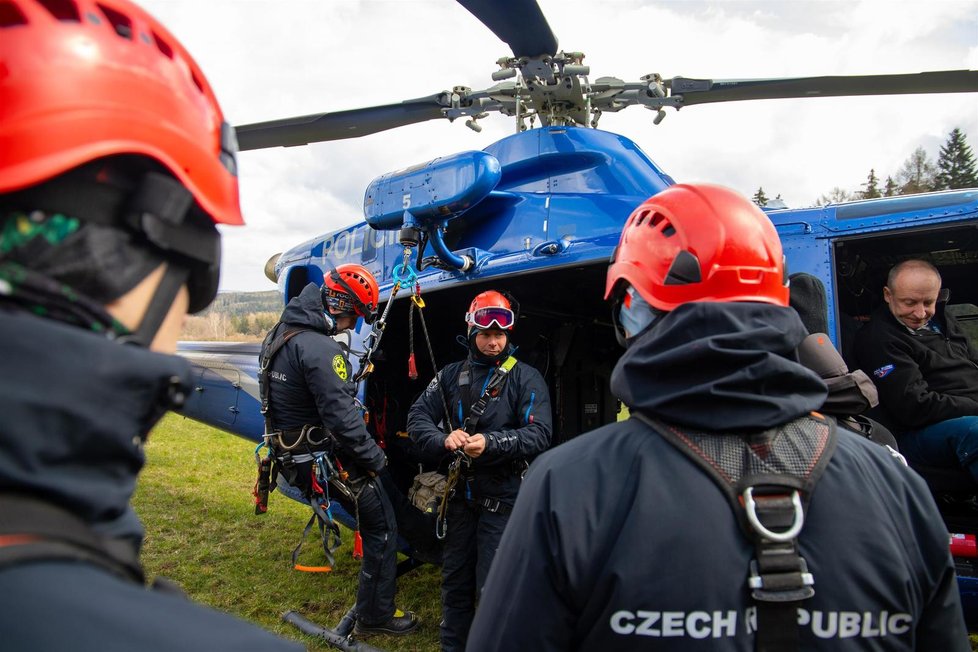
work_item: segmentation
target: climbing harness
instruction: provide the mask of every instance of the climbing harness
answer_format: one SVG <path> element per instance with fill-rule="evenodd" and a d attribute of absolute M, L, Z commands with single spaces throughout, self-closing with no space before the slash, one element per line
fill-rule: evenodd
<path fill-rule="evenodd" d="M 517 359 L 512 355 L 496 366 L 489 378 L 480 398 L 471 406 L 461 428 L 471 435 L 476 433 L 477 426 L 489 403 L 501 393 L 510 372 L 517 363 Z M 459 387 L 468 386 L 471 372 L 469 364 L 467 360 L 459 376 Z"/>
<path fill-rule="evenodd" d="M 512 369 L 517 363 L 515 356 L 509 356 L 497 366 L 489 377 L 480 397 L 471 407 L 462 425 L 462 429 L 470 435 L 475 434 L 480 420 L 490 402 L 500 394 Z M 436 523 L 436 537 L 443 540 L 447 533 L 447 505 L 454 495 L 459 480 L 464 476 L 466 483 L 466 500 L 470 502 L 474 500 L 469 486 L 472 460 L 460 450 L 456 450 L 452 461 L 449 465 L 448 478 L 439 508 Z M 487 511 L 495 513 L 506 514 L 511 510 L 510 506 L 490 497 L 480 497 L 474 502 Z M 471 373 L 470 364 L 466 361 L 459 375 L 459 387 L 469 387 Z M 446 418 L 451 429 L 449 414 L 446 401 Z"/>
<path fill-rule="evenodd" d="M 763 432 L 743 435 L 726 435 L 687 431 L 636 412 L 631 415 L 648 425 L 701 468 L 717 483 L 730 503 L 741 529 L 754 546 L 755 557 L 749 562 L 748 587 L 753 599 L 757 618 L 755 652 L 785 652 L 799 650 L 798 606 L 814 595 L 814 578 L 798 549 L 798 538 L 803 529 L 805 512 L 811 493 L 834 452 L 837 434 L 835 422 L 816 413 Z"/>
<path fill-rule="evenodd" d="M 145 579 L 136 547 L 127 541 L 105 537 L 93 531 L 87 523 L 68 510 L 30 496 L 15 494 L 0 494 L 0 567 L 43 560 L 65 560 L 80 561 L 97 566 L 127 581 L 143 584 Z"/>
<path fill-rule="evenodd" d="M 268 493 L 273 490 L 277 476 L 281 474 L 289 484 L 294 486 L 299 481 L 297 464 L 312 461 L 308 482 L 309 488 L 306 497 L 313 512 L 292 555 L 293 568 L 304 572 L 329 572 L 335 563 L 334 553 L 341 544 L 340 530 L 332 515 L 329 487 L 333 487 L 356 505 L 357 494 L 348 487 L 348 475 L 335 457 L 336 441 L 332 434 L 320 425 L 305 425 L 296 430 L 274 430 L 270 414 L 269 369 L 274 358 L 288 340 L 309 329 L 301 328 L 286 328 L 280 334 L 278 326 L 268 333 L 263 343 L 258 375 L 261 410 L 265 424 L 264 440 L 255 448 L 255 458 L 258 469 L 258 475 L 253 492 L 255 500 L 255 515 L 267 513 Z M 318 523 L 320 537 L 327 562 L 326 566 L 310 566 L 299 564 L 298 559 L 303 543 L 314 523 Z M 355 550 L 360 531 L 358 526 L 355 532 Z M 267 448 L 266 456 L 261 456 L 261 448 Z M 358 512 L 355 520 L 359 524 Z"/>

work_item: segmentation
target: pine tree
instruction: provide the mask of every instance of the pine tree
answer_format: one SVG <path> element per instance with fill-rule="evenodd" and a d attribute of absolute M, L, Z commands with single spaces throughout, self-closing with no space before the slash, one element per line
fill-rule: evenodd
<path fill-rule="evenodd" d="M 951 131 L 945 144 L 941 149 L 937 163 L 938 171 L 936 178 L 935 189 L 952 189 L 978 187 L 978 172 L 974 156 L 966 141 L 965 134 L 957 127 Z"/>
<path fill-rule="evenodd" d="M 883 196 L 890 197 L 899 194 L 899 187 L 895 180 L 890 176 L 888 176 L 883 190 Z"/>
<path fill-rule="evenodd" d="M 897 180 L 901 185 L 899 194 L 911 194 L 932 191 L 934 187 L 937 170 L 935 166 L 930 160 L 926 152 L 922 147 L 918 147 L 904 163 L 897 176 Z"/>
<path fill-rule="evenodd" d="M 863 185 L 865 189 L 864 191 L 860 193 L 862 199 L 869 199 L 881 197 L 880 191 L 878 187 L 878 179 L 875 174 L 875 169 L 871 169 L 866 181 Z"/>
<path fill-rule="evenodd" d="M 768 202 L 768 198 L 764 192 L 762 187 L 759 187 L 752 199 L 758 206 L 762 207 L 766 206 Z"/>

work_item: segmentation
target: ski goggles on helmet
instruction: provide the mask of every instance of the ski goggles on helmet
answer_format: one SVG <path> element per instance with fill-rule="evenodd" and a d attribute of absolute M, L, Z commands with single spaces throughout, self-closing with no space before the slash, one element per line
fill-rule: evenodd
<path fill-rule="evenodd" d="M 473 327 L 480 329 L 498 328 L 504 330 L 511 330 L 515 321 L 515 316 L 512 310 L 501 307 L 485 307 L 466 314 L 466 323 Z"/>
<path fill-rule="evenodd" d="M 331 289 L 327 289 L 323 294 L 324 305 L 340 314 L 352 313 L 356 312 L 355 304 L 351 296 L 346 293 Z"/>

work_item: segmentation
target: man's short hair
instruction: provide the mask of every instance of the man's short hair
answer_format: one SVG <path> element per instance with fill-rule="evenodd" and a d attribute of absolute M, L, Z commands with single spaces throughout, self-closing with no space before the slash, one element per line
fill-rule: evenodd
<path fill-rule="evenodd" d="M 896 278 L 902 271 L 910 269 L 924 269 L 933 272 L 937 277 L 940 283 L 941 275 L 937 268 L 931 263 L 922 259 L 908 259 L 898 263 L 891 268 L 888 274 L 887 279 L 886 286 L 892 289 Z"/>

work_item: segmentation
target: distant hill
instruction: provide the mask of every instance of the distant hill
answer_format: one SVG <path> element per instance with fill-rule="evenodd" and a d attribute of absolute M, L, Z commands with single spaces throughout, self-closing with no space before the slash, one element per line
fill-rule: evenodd
<path fill-rule="evenodd" d="M 284 306 L 281 295 L 277 290 L 255 292 L 220 292 L 213 302 L 200 316 L 205 316 L 211 313 L 218 313 L 230 316 L 240 316 L 252 313 L 269 312 L 281 313 Z"/>
<path fill-rule="evenodd" d="M 181 336 L 182 340 L 198 340 L 261 341 L 265 333 L 276 324 L 284 306 L 281 295 L 275 290 L 256 292 L 228 292 L 220 293 L 205 311 L 187 318 Z"/>

